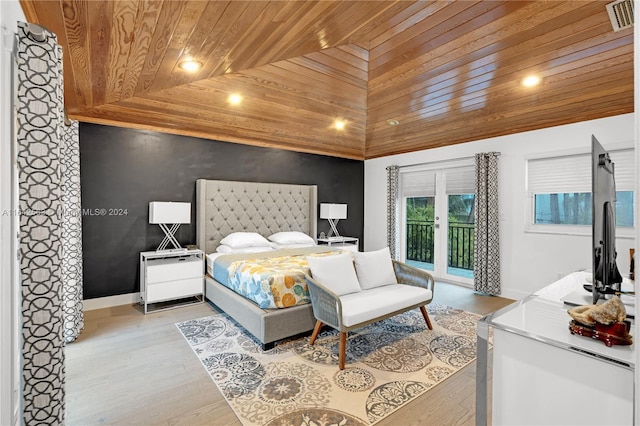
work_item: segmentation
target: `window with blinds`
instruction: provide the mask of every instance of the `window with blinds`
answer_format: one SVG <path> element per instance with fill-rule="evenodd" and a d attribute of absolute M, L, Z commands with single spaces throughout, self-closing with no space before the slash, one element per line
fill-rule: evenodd
<path fill-rule="evenodd" d="M 578 154 L 527 160 L 527 191 L 532 204 L 531 208 L 532 214 L 529 223 L 533 225 L 591 225 L 592 221 L 591 176 L 591 153 Z M 611 158 L 615 165 L 616 197 L 616 223 L 618 227 L 627 228 L 633 228 L 634 182 L 634 149 L 609 150 Z"/>
<path fill-rule="evenodd" d="M 436 171 L 432 170 L 423 170 L 401 173 L 401 192 L 403 197 L 416 197 L 420 196 L 433 197 L 436 193 Z M 444 175 L 445 193 L 449 195 L 469 194 L 473 194 L 475 191 L 474 185 L 475 173 L 473 166 L 447 168 Z"/>

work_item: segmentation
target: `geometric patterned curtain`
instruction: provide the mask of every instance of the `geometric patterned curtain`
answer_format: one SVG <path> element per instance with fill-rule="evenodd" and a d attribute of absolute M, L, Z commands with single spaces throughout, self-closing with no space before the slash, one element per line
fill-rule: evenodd
<path fill-rule="evenodd" d="M 474 287 L 476 291 L 492 295 L 497 295 L 501 294 L 500 266 L 499 227 L 498 192 L 498 151 L 488 153 L 479 153 L 475 155 L 475 229 L 474 252 Z"/>
<path fill-rule="evenodd" d="M 64 373 L 65 369 L 64 346 L 62 327 L 61 214 L 63 205 L 61 199 L 60 145 L 63 122 L 62 53 L 54 34 L 36 25 L 18 22 L 17 61 L 17 98 L 16 107 L 19 228 L 19 244 L 21 291 L 23 397 L 23 424 L 64 425 L 65 405 Z"/>
<path fill-rule="evenodd" d="M 64 336 L 66 342 L 73 342 L 84 327 L 83 314 L 82 248 L 82 229 L 80 173 L 79 126 L 78 121 L 71 121 L 70 124 L 62 127 L 62 142 L 60 146 L 63 209 L 62 214 L 62 295 L 63 302 Z"/>
<path fill-rule="evenodd" d="M 399 216 L 400 212 L 399 187 L 399 166 L 395 165 L 386 167 L 387 173 L 387 242 L 391 255 L 392 259 L 398 260 L 400 252 L 400 220 Z"/>

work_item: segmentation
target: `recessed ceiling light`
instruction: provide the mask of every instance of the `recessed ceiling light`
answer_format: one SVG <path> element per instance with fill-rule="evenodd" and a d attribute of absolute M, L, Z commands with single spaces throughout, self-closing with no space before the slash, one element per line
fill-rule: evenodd
<path fill-rule="evenodd" d="M 531 87 L 535 86 L 539 84 L 541 80 L 539 76 L 533 75 L 532 75 L 525 77 L 522 81 L 522 85 L 526 87 Z"/>
<path fill-rule="evenodd" d="M 346 126 L 346 122 L 342 120 L 336 120 L 334 124 L 335 128 L 338 130 L 343 130 Z"/>
<path fill-rule="evenodd" d="M 397 126 L 401 123 L 398 120 L 394 119 L 389 119 L 385 122 L 389 125 L 392 126 Z"/>
<path fill-rule="evenodd" d="M 179 63 L 178 66 L 182 69 L 189 72 L 194 72 L 198 70 L 202 67 L 202 63 L 194 60 L 189 59 L 191 60 L 186 60 Z"/>
<path fill-rule="evenodd" d="M 242 96 L 238 94 L 231 94 L 228 98 L 228 102 L 233 105 L 239 105 L 242 101 Z"/>

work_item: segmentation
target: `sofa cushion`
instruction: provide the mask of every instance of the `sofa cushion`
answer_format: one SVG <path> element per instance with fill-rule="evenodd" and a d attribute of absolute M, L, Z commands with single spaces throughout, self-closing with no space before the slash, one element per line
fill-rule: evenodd
<path fill-rule="evenodd" d="M 341 296 L 343 326 L 350 327 L 372 320 L 377 319 L 416 304 L 427 304 L 432 298 L 432 294 L 431 290 L 419 287 L 401 284 L 391 284 L 356 293 Z"/>
<path fill-rule="evenodd" d="M 346 252 L 341 254 L 326 256 L 307 256 L 306 258 L 312 277 L 319 283 L 328 288 L 339 296 L 351 293 L 360 292 L 360 286 L 358 281 L 353 263 L 351 252 Z"/>
<path fill-rule="evenodd" d="M 361 252 L 354 253 L 356 271 L 360 285 L 363 290 L 367 290 L 381 286 L 398 283 L 397 282 L 389 249 L 389 247 L 377 251 Z"/>

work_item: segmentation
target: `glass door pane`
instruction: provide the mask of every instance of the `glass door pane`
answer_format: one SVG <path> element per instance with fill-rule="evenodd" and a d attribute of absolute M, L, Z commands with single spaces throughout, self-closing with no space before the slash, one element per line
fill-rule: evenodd
<path fill-rule="evenodd" d="M 405 206 L 406 218 L 406 246 L 405 260 L 407 264 L 420 268 L 434 271 L 434 217 L 435 197 L 407 197 Z"/>
<path fill-rule="evenodd" d="M 448 195 L 448 206 L 447 247 L 447 274 L 470 279 L 473 279 L 474 225 L 474 194 L 457 194 L 455 195 Z"/>
<path fill-rule="evenodd" d="M 401 179 L 403 203 L 402 208 L 403 222 L 401 243 L 403 260 L 413 266 L 430 271 L 436 279 L 443 279 L 471 285 L 473 279 L 474 217 L 474 170 L 472 166 L 465 165 L 451 168 L 410 172 L 404 173 Z"/>

